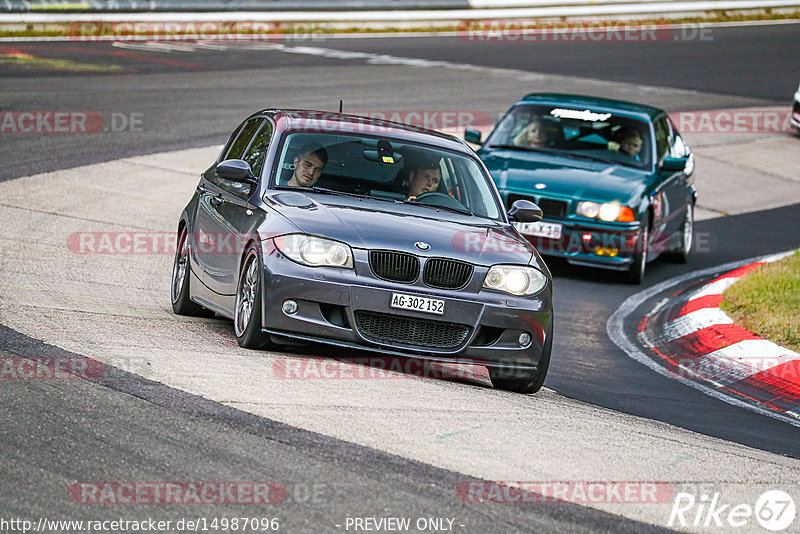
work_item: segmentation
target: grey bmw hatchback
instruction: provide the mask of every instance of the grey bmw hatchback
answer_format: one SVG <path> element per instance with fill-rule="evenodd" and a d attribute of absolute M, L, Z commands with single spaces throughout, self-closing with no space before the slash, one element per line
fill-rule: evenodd
<path fill-rule="evenodd" d="M 541 210 L 529 200 L 518 200 L 506 211 L 486 167 L 467 145 L 455 137 L 392 122 L 328 112 L 267 109 L 250 116 L 236 128 L 217 159 L 202 175 L 193 197 L 180 215 L 171 289 L 172 308 L 176 314 L 199 315 L 211 311 L 233 320 L 238 344 L 249 349 L 269 349 L 304 341 L 440 362 L 486 365 L 494 387 L 525 393 L 537 392 L 545 381 L 551 354 L 553 330 L 552 276 L 534 247 L 511 224 L 541 220 Z"/>

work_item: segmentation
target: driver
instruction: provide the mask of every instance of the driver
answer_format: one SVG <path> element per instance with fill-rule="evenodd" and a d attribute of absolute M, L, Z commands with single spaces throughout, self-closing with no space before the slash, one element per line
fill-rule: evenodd
<path fill-rule="evenodd" d="M 425 193 L 437 191 L 442 177 L 438 158 L 430 157 L 417 162 L 407 176 L 410 183 L 409 190 L 406 200 L 414 200 L 419 196 Z"/>
<path fill-rule="evenodd" d="M 513 139 L 513 145 L 528 148 L 545 148 L 550 146 L 548 134 L 544 123 L 540 116 L 533 116 L 531 122 L 522 129 Z"/>
<path fill-rule="evenodd" d="M 304 146 L 293 160 L 293 174 L 286 185 L 296 187 L 313 187 L 321 175 L 324 168 L 328 160 L 328 155 L 326 149 L 318 145 L 310 144 Z"/>
<path fill-rule="evenodd" d="M 613 141 L 609 145 L 609 149 L 613 150 L 617 150 L 636 160 L 640 159 L 639 154 L 643 145 L 643 141 L 640 133 L 634 129 L 629 127 L 622 127 L 613 135 Z"/>

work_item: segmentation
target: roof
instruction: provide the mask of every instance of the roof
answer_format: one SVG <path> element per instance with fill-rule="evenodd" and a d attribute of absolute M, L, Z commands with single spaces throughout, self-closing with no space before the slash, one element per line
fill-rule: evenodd
<path fill-rule="evenodd" d="M 631 102 L 598 97 L 582 95 L 551 93 L 531 93 L 520 99 L 516 104 L 531 103 L 543 103 L 565 105 L 572 107 L 589 108 L 593 110 L 599 110 L 632 115 L 647 116 L 651 121 L 665 112 L 661 109 L 647 105 Z"/>
<path fill-rule="evenodd" d="M 314 131 L 320 133 L 350 133 L 370 135 L 387 135 L 404 141 L 435 145 L 453 150 L 464 152 L 469 150 L 466 144 L 454 136 L 416 126 L 374 118 L 328 111 L 285 109 L 265 109 L 253 115 L 270 115 L 276 123 L 277 128 L 284 130 L 295 130 Z"/>

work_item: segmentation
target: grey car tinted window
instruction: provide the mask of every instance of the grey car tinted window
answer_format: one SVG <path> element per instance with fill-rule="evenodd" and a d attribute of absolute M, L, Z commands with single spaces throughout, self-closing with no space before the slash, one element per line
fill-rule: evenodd
<path fill-rule="evenodd" d="M 234 159 L 241 159 L 253 136 L 258 129 L 264 119 L 262 118 L 258 118 L 247 121 L 225 156 L 224 156 L 223 160 Z"/>
<path fill-rule="evenodd" d="M 310 185 L 347 194 L 391 201 L 384 204 L 383 209 L 391 210 L 394 203 L 410 202 L 419 196 L 419 205 L 449 208 L 465 215 L 497 219 L 502 217 L 499 200 L 495 196 L 490 177 L 474 159 L 465 154 L 395 138 L 388 132 L 380 135 L 290 133 L 286 136 L 279 162 L 275 184 L 285 188 L 298 171 L 307 178 L 312 174 L 304 173 L 295 161 L 313 151 L 323 153 L 321 170 L 315 171 Z M 422 169 L 439 171 L 440 180 L 436 190 L 428 190 L 425 200 L 422 193 L 412 193 L 411 172 L 418 172 Z"/>
<path fill-rule="evenodd" d="M 253 173 L 256 177 L 260 177 L 264 162 L 266 153 L 272 136 L 272 125 L 268 120 L 263 122 L 261 129 L 257 133 L 242 159 L 249 164 Z"/>

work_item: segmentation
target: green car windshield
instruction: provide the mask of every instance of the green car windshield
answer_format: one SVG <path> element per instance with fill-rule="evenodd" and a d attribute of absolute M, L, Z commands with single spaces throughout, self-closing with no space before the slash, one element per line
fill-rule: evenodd
<path fill-rule="evenodd" d="M 486 142 L 486 146 L 528 151 L 552 152 L 562 156 L 641 168 L 649 168 L 651 164 L 652 146 L 649 126 L 647 122 L 604 112 L 553 105 L 524 104 L 513 107 L 498 124 Z"/>
<path fill-rule="evenodd" d="M 475 159 L 465 155 L 386 136 L 343 133 L 303 133 L 288 133 L 284 140 L 274 183 L 277 188 L 302 188 L 326 194 L 356 196 L 398 203 L 410 203 L 467 215 L 497 220 L 501 218 L 500 205 L 492 188 L 490 178 Z"/>

